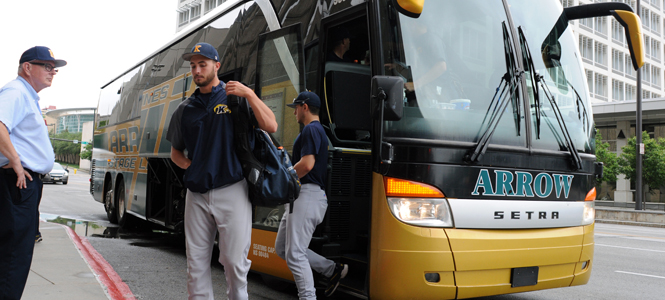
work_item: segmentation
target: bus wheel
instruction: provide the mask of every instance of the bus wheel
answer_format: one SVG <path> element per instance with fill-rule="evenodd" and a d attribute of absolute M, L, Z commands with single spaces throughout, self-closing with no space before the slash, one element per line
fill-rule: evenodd
<path fill-rule="evenodd" d="M 115 209 L 118 223 L 121 227 L 125 225 L 127 217 L 126 211 L 125 190 L 123 178 L 119 178 L 116 189 L 115 202 Z"/>
<path fill-rule="evenodd" d="M 114 205 L 115 201 L 114 200 L 114 194 L 110 184 L 112 184 L 110 178 L 107 178 L 104 185 L 104 194 L 103 192 L 104 205 L 109 221 L 114 224 L 118 223 L 116 211 Z"/>

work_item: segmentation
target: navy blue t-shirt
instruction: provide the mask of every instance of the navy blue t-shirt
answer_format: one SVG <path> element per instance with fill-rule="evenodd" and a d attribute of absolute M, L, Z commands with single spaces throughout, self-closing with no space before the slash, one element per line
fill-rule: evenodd
<path fill-rule="evenodd" d="M 211 94 L 201 94 L 198 89 L 187 99 L 178 106 L 171 119 L 166 138 L 175 149 L 182 151 L 187 150 L 187 156 L 192 162 L 185 172 L 185 185 L 190 191 L 202 193 L 212 189 L 235 183 L 244 179 L 241 166 L 235 152 L 234 141 L 233 118 L 227 104 L 227 99 L 224 82 L 213 88 Z M 253 144 L 252 136 L 250 134 L 250 144 Z"/>
<path fill-rule="evenodd" d="M 315 162 L 314 166 L 310 172 L 300 179 L 302 184 L 309 183 L 313 183 L 318 185 L 325 190 L 325 186 L 327 182 L 328 141 L 324 130 L 321 124 L 317 121 L 313 121 L 306 125 L 296 139 L 293 148 L 293 162 L 295 163 L 299 162 L 302 157 L 311 154 L 315 156 Z"/>

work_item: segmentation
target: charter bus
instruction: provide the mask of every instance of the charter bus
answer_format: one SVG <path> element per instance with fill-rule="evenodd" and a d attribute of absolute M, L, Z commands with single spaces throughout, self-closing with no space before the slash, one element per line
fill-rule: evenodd
<path fill-rule="evenodd" d="M 349 275 L 341 281 L 340 290 L 361 298 L 384 299 L 459 299 L 587 284 L 593 267 L 595 182 L 603 167 L 595 161 L 594 127 L 587 79 L 569 22 L 586 17 L 615 18 L 624 26 L 628 48 L 635 69 L 644 64 L 639 17 L 624 3 L 599 3 L 563 9 L 558 0 L 477 0 L 308 0 L 228 0 L 154 53 L 101 88 L 95 123 L 90 193 L 96 201 L 103 203 L 111 222 L 126 223 L 129 218 L 142 219 L 176 231 L 182 230 L 185 196 L 182 170 L 169 160 L 171 144 L 164 138 L 173 110 L 195 90 L 188 63 L 180 57 L 199 41 L 215 45 L 221 57 L 220 80 L 237 80 L 249 85 L 274 112 L 280 127 L 273 138 L 289 151 L 301 128 L 287 105 L 303 90 L 315 91 L 322 99 L 321 122 L 330 141 L 327 215 L 315 234 L 309 248 L 327 257 L 350 265 Z M 284 207 L 254 207 L 251 252 L 252 270 L 271 280 L 294 280 L 284 261 L 275 254 L 274 243 Z M 350 45 L 343 61 L 327 61 L 334 44 L 333 35 L 348 30 Z"/>

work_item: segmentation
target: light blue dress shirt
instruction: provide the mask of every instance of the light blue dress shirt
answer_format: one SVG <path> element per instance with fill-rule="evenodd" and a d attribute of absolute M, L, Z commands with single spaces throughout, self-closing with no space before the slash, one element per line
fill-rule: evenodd
<path fill-rule="evenodd" d="M 11 81 L 0 89 L 0 121 L 5 125 L 9 132 L 11 142 L 19 156 L 23 167 L 31 170 L 37 173 L 45 174 L 51 171 L 55 160 L 53 148 L 49 139 L 47 126 L 42 116 L 39 106 L 39 96 L 32 86 L 24 79 L 18 75 L 16 79 Z M 10 161 L 0 152 L 0 167 L 7 165 Z"/>

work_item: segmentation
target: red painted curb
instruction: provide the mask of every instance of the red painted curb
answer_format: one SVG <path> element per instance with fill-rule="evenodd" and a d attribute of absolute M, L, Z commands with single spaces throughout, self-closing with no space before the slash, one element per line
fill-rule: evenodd
<path fill-rule="evenodd" d="M 107 294 L 111 300 L 119 300 L 130 299 L 137 300 L 129 288 L 122 280 L 109 263 L 92 247 L 87 239 L 79 237 L 70 227 L 60 224 L 62 226 L 66 228 L 68 234 L 78 249 L 87 263 L 96 275 L 101 284 L 106 287 Z"/>

